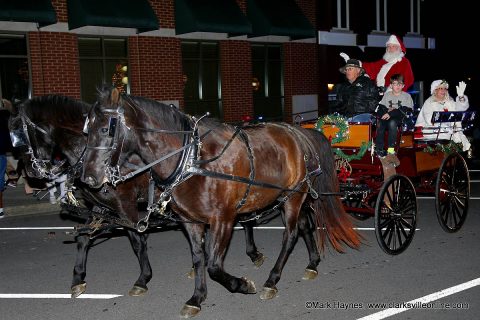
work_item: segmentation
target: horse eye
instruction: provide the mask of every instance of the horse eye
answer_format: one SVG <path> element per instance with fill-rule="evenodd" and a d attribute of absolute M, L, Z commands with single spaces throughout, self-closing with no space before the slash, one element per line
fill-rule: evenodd
<path fill-rule="evenodd" d="M 100 132 L 103 134 L 107 134 L 108 132 L 108 128 L 104 128 L 106 127 L 102 128 L 101 127 Z"/>

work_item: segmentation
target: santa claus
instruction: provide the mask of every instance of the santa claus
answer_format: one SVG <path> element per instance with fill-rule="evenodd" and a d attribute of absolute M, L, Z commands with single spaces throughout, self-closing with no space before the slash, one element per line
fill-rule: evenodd
<path fill-rule="evenodd" d="M 406 91 L 413 84 L 414 80 L 413 72 L 411 66 L 410 61 L 405 57 L 406 49 L 403 43 L 397 35 L 391 35 L 386 43 L 386 51 L 382 59 L 374 62 L 363 62 L 363 67 L 366 73 L 371 79 L 375 81 L 378 87 L 388 88 L 390 84 L 390 79 L 393 74 L 402 74 L 404 79 L 404 86 L 403 90 Z M 340 56 L 346 60 L 350 58 L 344 53 L 340 53 Z"/>

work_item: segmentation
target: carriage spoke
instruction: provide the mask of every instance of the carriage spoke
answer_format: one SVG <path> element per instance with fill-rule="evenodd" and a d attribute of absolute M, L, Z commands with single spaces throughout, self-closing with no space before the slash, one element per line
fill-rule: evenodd
<path fill-rule="evenodd" d="M 398 226 L 398 228 L 405 239 L 409 238 L 408 237 L 408 235 L 403 224 L 402 220 L 399 220 L 397 224 Z M 400 238 L 400 234 L 399 232 L 399 236 Z"/>
<path fill-rule="evenodd" d="M 465 202 L 461 200 L 466 200 L 466 196 L 462 194 L 457 194 L 457 195 L 453 197 L 453 198 L 457 204 L 457 206 L 462 208 L 464 211 L 465 207 Z"/>
<path fill-rule="evenodd" d="M 415 204 L 413 203 L 408 203 L 408 205 L 404 206 L 401 207 L 401 213 L 402 217 L 405 216 L 406 216 L 411 212 L 413 212 L 415 208 Z"/>
<path fill-rule="evenodd" d="M 387 245 L 390 247 L 390 244 L 392 239 L 392 235 L 393 221 L 391 221 L 390 219 L 389 224 L 382 236 L 384 240 L 385 239 L 387 238 L 388 235 Z"/>
<path fill-rule="evenodd" d="M 403 243 L 402 238 L 402 234 L 406 234 L 405 233 L 404 229 L 400 226 L 398 222 L 396 223 L 395 224 L 395 228 L 398 241 L 398 246 L 395 246 L 395 248 L 401 247 Z"/>
<path fill-rule="evenodd" d="M 383 222 L 380 224 L 379 228 L 382 230 L 390 223 L 391 219 L 388 217 L 389 218 L 385 218 Z"/>
<path fill-rule="evenodd" d="M 461 215 L 462 215 L 458 207 L 459 206 L 453 205 L 452 216 L 453 221 L 454 219 L 454 226 L 458 225 L 459 219 L 461 219 Z"/>
<path fill-rule="evenodd" d="M 442 215 L 442 219 L 445 223 L 448 217 L 449 208 L 448 205 L 448 201 L 442 208 L 441 217 Z"/>

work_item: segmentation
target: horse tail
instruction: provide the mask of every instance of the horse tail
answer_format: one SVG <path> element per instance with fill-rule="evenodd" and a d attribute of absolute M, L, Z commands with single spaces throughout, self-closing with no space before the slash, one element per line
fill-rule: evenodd
<path fill-rule="evenodd" d="M 327 193 L 339 193 L 339 184 L 335 166 L 335 162 L 333 152 L 329 141 L 322 133 L 315 130 L 310 130 L 314 139 L 315 151 L 319 158 L 319 163 L 323 172 L 312 181 L 312 186 L 319 194 L 318 200 L 311 198 L 311 207 L 315 213 L 314 220 L 317 228 L 317 245 L 320 251 L 324 251 L 326 237 L 334 249 L 339 252 L 344 252 L 344 244 L 357 250 L 362 242 L 363 238 L 354 228 L 354 224 L 350 215 L 347 214 L 339 197 L 332 195 L 321 195 Z"/>

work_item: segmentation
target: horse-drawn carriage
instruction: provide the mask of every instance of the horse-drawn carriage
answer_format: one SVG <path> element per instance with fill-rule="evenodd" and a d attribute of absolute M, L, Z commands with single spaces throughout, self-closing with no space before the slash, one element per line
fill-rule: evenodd
<path fill-rule="evenodd" d="M 334 117 L 327 117 L 315 124 L 309 123 L 303 124 L 304 127 L 318 127 L 331 141 L 336 154 L 337 168 L 344 206 L 347 212 L 361 220 L 374 216 L 376 237 L 380 246 L 386 253 L 394 255 L 401 253 L 409 246 L 415 233 L 417 218 L 417 194 L 434 195 L 437 218 L 442 228 L 447 232 L 456 232 L 461 228 L 467 216 L 470 191 L 469 173 L 466 162 L 458 150 L 458 146 L 449 139 L 440 139 L 445 131 L 457 132 L 462 130 L 460 123 L 465 127 L 472 123 L 476 112 L 434 112 L 431 120 L 435 127 L 430 128 L 431 134 L 423 136 L 403 128 L 398 132 L 396 153 L 385 157 L 379 157 L 374 154 L 371 142 L 375 133 L 376 121 L 343 123 Z M 348 136 L 344 131 L 348 129 Z"/>
<path fill-rule="evenodd" d="M 328 243 L 339 252 L 346 245 L 355 249 L 361 245 L 361 238 L 345 210 L 361 218 L 374 216 L 378 239 L 382 249 L 391 254 L 399 254 L 409 245 L 415 232 L 417 208 L 416 192 L 435 192 L 440 222 L 447 231 L 456 231 L 463 225 L 468 207 L 469 178 L 465 160 L 455 152 L 444 158 L 444 152 L 425 155 L 419 141 L 414 142 L 412 134 L 403 134 L 402 145 L 398 150 L 399 165 L 394 161 L 381 161 L 367 154 L 354 160 L 354 153 L 367 148 L 361 143 L 370 141 L 373 131 L 371 122 L 351 125 L 349 140 L 335 145 L 333 150 L 341 150 L 350 161 L 339 168 L 350 175 L 342 180 L 343 205 L 339 198 L 339 187 L 332 150 L 326 134 L 283 123 L 269 123 L 243 127 L 223 124 L 213 120 L 191 117 L 170 106 L 148 99 L 120 94 L 118 90 L 108 87 L 99 92 L 99 100 L 91 107 L 64 97 L 45 97 L 28 101 L 19 106 L 9 125 L 12 137 L 20 139 L 17 147 L 23 148 L 25 161 L 30 164 L 29 175 L 49 178 L 59 173 L 50 161 L 56 146 L 67 156 L 70 171 L 78 186 L 94 206 L 89 212 L 88 230 L 78 234 L 77 257 L 72 284 L 72 298 L 85 292 L 86 260 L 88 248 L 97 237 L 97 220 L 99 216 L 108 222 L 105 232 L 120 225 L 126 229 L 140 265 L 140 275 L 130 292 L 131 296 L 145 294 L 152 275 L 146 249 L 146 228 L 155 226 L 154 219 L 164 215 L 167 206 L 177 217 L 175 221 L 182 224 L 191 245 L 192 261 L 195 272 L 195 288 L 192 296 L 184 305 L 180 315 L 190 318 L 198 313 L 207 296 L 206 274 L 232 292 L 248 294 L 256 292 L 255 283 L 244 277 L 236 277 L 226 272 L 223 263 L 235 223 L 259 219 L 272 212 L 282 212 L 285 226 L 280 253 L 263 286 L 261 299 L 270 299 L 276 296 L 282 271 L 300 235 L 304 238 L 310 256 L 303 279 L 314 279 L 317 275 L 320 253 Z M 247 252 L 255 264 L 264 260 L 254 244 L 250 227 L 247 231 Z M 140 210 L 137 205 L 139 195 L 149 200 L 147 210 Z"/>

